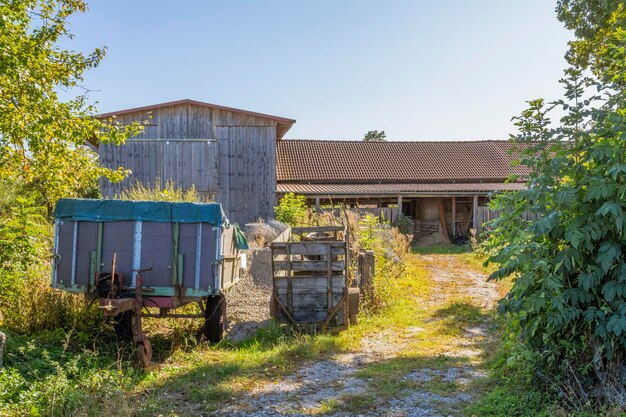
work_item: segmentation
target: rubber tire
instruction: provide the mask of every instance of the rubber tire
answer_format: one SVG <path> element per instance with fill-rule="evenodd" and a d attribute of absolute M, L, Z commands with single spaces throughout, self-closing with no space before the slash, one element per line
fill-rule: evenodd
<path fill-rule="evenodd" d="M 125 342 L 130 342 L 133 338 L 132 322 L 133 316 L 133 311 L 126 311 L 121 313 L 114 317 L 114 329 L 118 340 Z"/>
<path fill-rule="evenodd" d="M 205 312 L 204 335 L 207 340 L 212 343 L 217 343 L 221 341 L 224 335 L 226 328 L 226 300 L 224 294 L 213 296 L 208 298 L 206 303 Z"/>

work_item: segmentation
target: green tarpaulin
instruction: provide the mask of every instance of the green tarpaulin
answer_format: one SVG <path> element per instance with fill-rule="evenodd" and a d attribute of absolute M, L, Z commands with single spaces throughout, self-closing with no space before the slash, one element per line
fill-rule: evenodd
<path fill-rule="evenodd" d="M 196 223 L 206 223 L 216 226 L 221 226 L 228 223 L 220 204 L 210 203 L 166 202 L 140 201 L 112 200 L 86 199 L 59 199 L 54 212 L 54 218 L 78 221 L 130 221 L 139 220 L 149 222 Z"/>
<path fill-rule="evenodd" d="M 238 224 L 234 224 L 235 230 L 235 246 L 240 250 L 245 250 L 249 249 L 249 247 L 246 239 Z"/>

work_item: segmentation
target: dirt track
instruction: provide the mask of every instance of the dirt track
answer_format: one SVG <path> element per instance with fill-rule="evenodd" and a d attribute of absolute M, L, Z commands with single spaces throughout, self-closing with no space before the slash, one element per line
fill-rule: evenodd
<path fill-rule="evenodd" d="M 364 416 L 440 416 L 457 415 L 462 407 L 474 398 L 471 388 L 473 382 L 486 376 L 482 366 L 482 358 L 491 339 L 489 330 L 490 310 L 494 308 L 499 295 L 495 284 L 486 282 L 486 275 L 471 270 L 457 255 L 417 256 L 411 260 L 428 269 L 433 287 L 425 299 L 414 299 L 425 319 L 402 329 L 400 334 L 383 331 L 365 336 L 358 352 L 339 354 L 330 358 L 310 363 L 290 375 L 265 386 L 257 386 L 245 395 L 232 401 L 210 415 L 219 416 L 248 416 L 253 417 L 285 415 L 300 416 L 322 413 L 333 416 L 359 415 Z M 368 407 L 351 409 L 344 404 L 359 398 L 376 398 L 379 380 L 365 376 L 369 367 L 404 360 L 411 360 L 419 364 L 404 374 L 398 392 L 373 401 Z M 463 312 L 470 312 L 472 319 L 453 336 L 445 336 L 448 323 L 463 325 Z"/>

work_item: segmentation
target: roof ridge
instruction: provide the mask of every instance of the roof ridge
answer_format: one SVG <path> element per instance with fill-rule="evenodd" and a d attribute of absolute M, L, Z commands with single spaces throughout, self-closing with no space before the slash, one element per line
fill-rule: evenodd
<path fill-rule="evenodd" d="M 212 103 L 185 98 L 183 99 L 158 103 L 136 107 L 106 112 L 98 115 L 101 118 L 109 117 L 126 114 L 179 105 L 188 104 L 207 107 L 210 107 L 222 110 L 242 113 L 262 118 L 272 119 L 287 124 L 294 124 L 297 120 L 278 116 L 246 110 L 238 108 L 220 105 Z"/>
<path fill-rule="evenodd" d="M 289 138 L 283 138 L 282 142 L 321 142 L 328 143 L 326 142 L 339 143 L 364 143 L 368 144 L 387 143 L 425 143 L 423 144 L 432 143 L 512 143 L 508 140 L 504 139 L 465 140 L 395 140 L 373 141 L 364 141 L 361 139 L 356 139 L 352 140 L 348 139 L 321 139 Z"/>

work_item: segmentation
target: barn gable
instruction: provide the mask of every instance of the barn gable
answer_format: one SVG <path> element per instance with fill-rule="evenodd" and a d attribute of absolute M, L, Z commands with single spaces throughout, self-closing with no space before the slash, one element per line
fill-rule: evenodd
<path fill-rule="evenodd" d="M 280 139 L 296 120 L 190 100 L 171 102 L 101 114 L 101 118 L 113 117 L 122 124 L 147 121 L 143 135 L 128 140 L 124 145 L 100 145 L 98 150 L 102 164 L 113 169 L 120 167 L 128 168 L 132 173 L 121 183 L 112 183 L 105 179 L 101 180 L 101 192 L 107 197 L 112 197 L 137 182 L 150 186 L 154 184 L 157 177 L 163 182 L 170 180 L 183 189 L 194 187 L 205 198 L 221 202 L 230 221 L 245 223 L 255 220 L 259 217 L 272 217 L 275 204 L 276 174 L 276 141 Z"/>
<path fill-rule="evenodd" d="M 217 138 L 217 126 L 260 126 L 275 127 L 276 133 L 276 139 L 281 139 L 296 121 L 291 119 L 255 112 L 208 103 L 187 99 L 110 112 L 101 114 L 99 118 L 107 118 L 114 117 L 119 122 L 123 124 L 139 121 L 149 121 L 141 138 L 149 139 L 184 139 Z"/>

